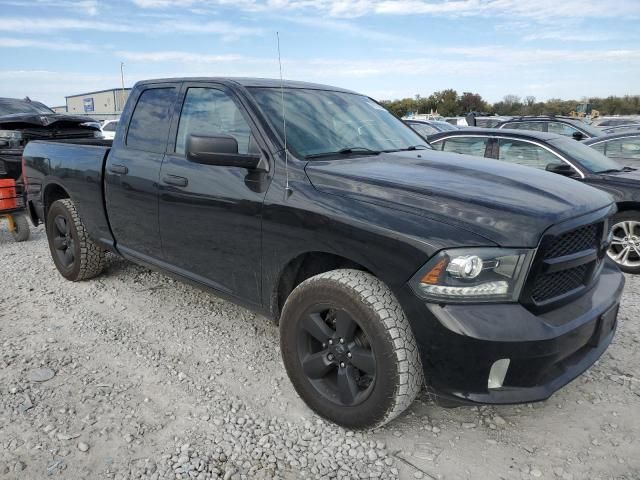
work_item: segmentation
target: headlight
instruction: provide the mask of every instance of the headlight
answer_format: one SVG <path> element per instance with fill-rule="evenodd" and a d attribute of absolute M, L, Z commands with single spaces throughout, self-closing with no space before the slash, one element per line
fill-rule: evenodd
<path fill-rule="evenodd" d="M 517 301 L 534 253 L 531 249 L 471 248 L 467 249 L 452 249 L 442 251 L 432 258 L 414 277 L 411 282 L 413 290 L 420 296 L 430 301 L 469 302 Z"/>
<path fill-rule="evenodd" d="M 0 130 L 0 138 L 5 139 L 18 140 L 22 140 L 22 134 L 20 131 L 6 130 Z"/>

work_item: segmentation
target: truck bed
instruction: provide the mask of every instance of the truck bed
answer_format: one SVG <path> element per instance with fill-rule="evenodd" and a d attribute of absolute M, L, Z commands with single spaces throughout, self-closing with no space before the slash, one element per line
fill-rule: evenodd
<path fill-rule="evenodd" d="M 67 139 L 48 141 L 33 141 L 28 143 L 23 154 L 24 160 L 28 197 L 32 205 L 31 215 L 35 223 L 44 222 L 45 205 L 55 201 L 55 190 L 46 185 L 55 184 L 61 186 L 66 190 L 74 201 L 91 237 L 106 246 L 114 245 L 104 206 L 103 178 L 105 162 L 113 140 L 90 138 L 88 139 Z"/>

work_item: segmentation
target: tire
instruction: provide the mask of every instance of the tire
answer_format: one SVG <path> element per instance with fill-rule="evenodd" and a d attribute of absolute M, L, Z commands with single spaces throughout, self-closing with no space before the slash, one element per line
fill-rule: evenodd
<path fill-rule="evenodd" d="M 30 237 L 30 227 L 26 216 L 22 215 L 17 215 L 13 217 L 13 219 L 15 225 L 15 229 L 12 233 L 13 237 L 16 242 L 22 242 L 27 241 Z"/>
<path fill-rule="evenodd" d="M 55 264 L 62 276 L 71 281 L 79 281 L 93 278 L 102 272 L 105 262 L 105 252 L 90 239 L 72 200 L 68 199 L 54 201 L 47 214 L 46 231 L 51 254 Z"/>
<path fill-rule="evenodd" d="M 424 378 L 417 345 L 404 311 L 391 291 L 384 283 L 369 273 L 357 270 L 341 269 L 317 275 L 302 282 L 289 296 L 284 306 L 280 322 L 281 350 L 286 370 L 298 394 L 316 414 L 344 427 L 354 429 L 367 429 L 381 426 L 398 416 L 413 402 L 423 385 Z M 346 339 L 344 344 L 339 341 L 342 336 Z"/>
<path fill-rule="evenodd" d="M 640 211 L 628 210 L 617 213 L 614 217 L 612 223 L 613 241 L 608 251 L 608 255 L 618 266 L 623 271 L 627 273 L 634 274 L 640 273 Z"/>

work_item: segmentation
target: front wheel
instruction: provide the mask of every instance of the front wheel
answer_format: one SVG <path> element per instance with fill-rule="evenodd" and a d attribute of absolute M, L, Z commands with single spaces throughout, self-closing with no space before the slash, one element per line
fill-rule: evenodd
<path fill-rule="evenodd" d="M 618 212 L 613 218 L 612 235 L 612 242 L 607 253 L 610 258 L 615 262 L 622 271 L 633 274 L 640 274 L 640 212 L 632 210 Z"/>
<path fill-rule="evenodd" d="M 30 229 L 28 221 L 25 215 L 17 215 L 13 217 L 14 229 L 12 233 L 15 242 L 22 242 L 27 241 L 30 237 Z"/>
<path fill-rule="evenodd" d="M 49 210 L 47 216 L 46 229 L 49 246 L 55 264 L 60 273 L 68 280 L 75 281 L 90 279 L 100 274 L 104 268 L 105 258 L 105 252 L 89 238 L 84 225 L 81 220 L 73 201 L 69 199 L 54 201 Z"/>
<path fill-rule="evenodd" d="M 280 322 L 281 348 L 284 364 L 295 389 L 308 406 L 321 416 L 342 426 L 357 429 L 378 427 L 397 417 L 414 401 L 423 384 L 423 373 L 415 338 L 402 308 L 389 288 L 373 275 L 362 271 L 342 269 L 317 275 L 301 283 L 291 294 L 285 304 Z"/>

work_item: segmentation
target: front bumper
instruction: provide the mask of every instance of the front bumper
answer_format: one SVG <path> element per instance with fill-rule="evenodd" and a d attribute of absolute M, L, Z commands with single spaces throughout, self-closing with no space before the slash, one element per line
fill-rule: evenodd
<path fill-rule="evenodd" d="M 519 304 L 425 305 L 421 320 L 412 320 L 412 326 L 420 347 L 426 381 L 436 395 L 456 403 L 479 404 L 511 404 L 544 400 L 585 371 L 601 356 L 612 340 L 617 326 L 617 311 L 624 284 L 624 277 L 614 265 L 607 261 L 596 284 L 581 297 L 554 310 L 536 316 Z M 493 363 L 501 359 L 509 359 L 509 367 L 500 388 L 489 388 L 489 376 Z"/>

